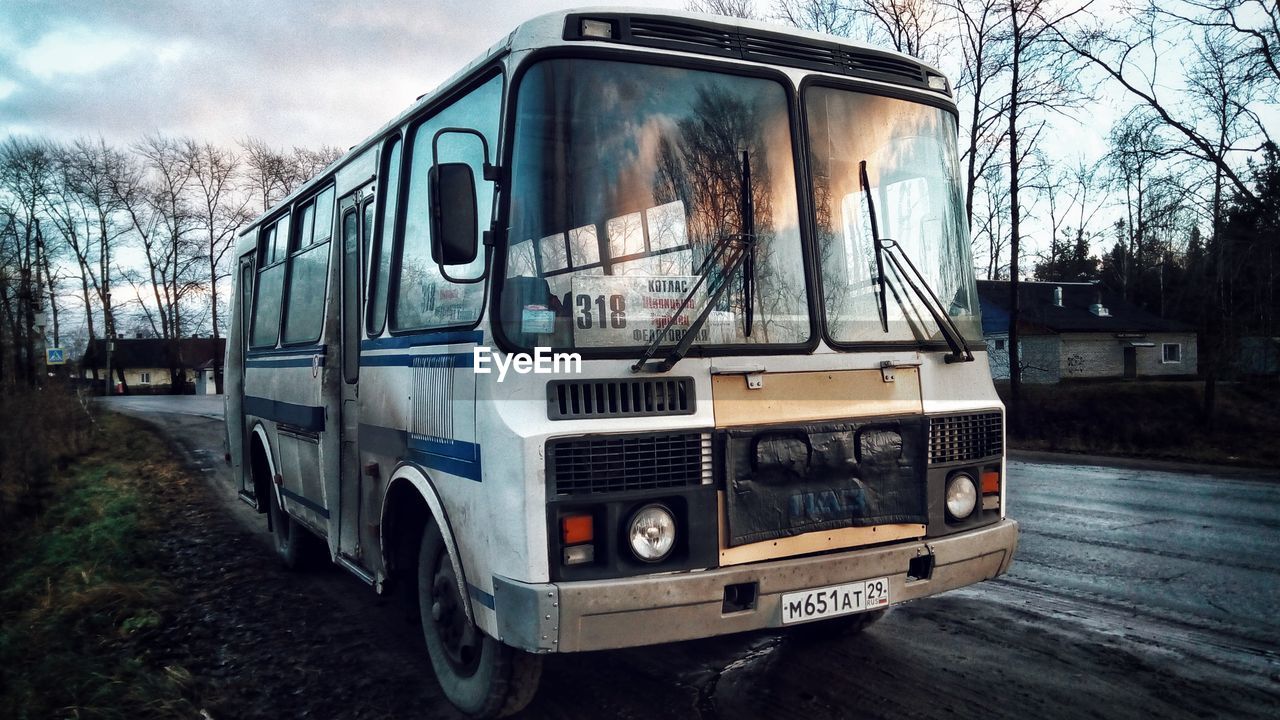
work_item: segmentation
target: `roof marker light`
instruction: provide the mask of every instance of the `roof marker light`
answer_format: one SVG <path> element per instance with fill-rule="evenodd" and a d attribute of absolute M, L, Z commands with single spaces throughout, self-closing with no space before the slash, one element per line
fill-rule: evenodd
<path fill-rule="evenodd" d="M 930 89 L 944 92 L 948 92 L 948 84 L 945 77 L 937 75 L 928 75 L 928 85 Z"/>
<path fill-rule="evenodd" d="M 613 39 L 613 24 L 608 21 L 588 19 L 581 20 L 581 35 L 585 38 Z"/>

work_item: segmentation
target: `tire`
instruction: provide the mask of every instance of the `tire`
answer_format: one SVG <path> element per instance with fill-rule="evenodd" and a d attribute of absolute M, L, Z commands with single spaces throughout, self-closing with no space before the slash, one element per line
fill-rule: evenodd
<path fill-rule="evenodd" d="M 308 568 L 317 564 L 320 553 L 318 539 L 308 530 L 284 511 L 280 504 L 275 489 L 269 491 L 269 508 L 274 547 L 277 555 L 286 569 L 297 570 Z"/>
<path fill-rule="evenodd" d="M 419 546 L 417 578 L 418 603 L 425 642 L 433 669 L 446 698 L 462 712 L 477 720 L 503 717 L 519 711 L 529 704 L 536 693 L 541 674 L 542 658 L 510 647 L 486 635 L 467 617 L 458 588 L 458 578 L 441 536 L 434 524 L 428 523 Z"/>
<path fill-rule="evenodd" d="M 788 635 L 802 642 L 822 642 L 855 636 L 882 619 L 888 614 L 889 608 L 868 611 L 830 619 L 806 623 L 789 628 Z"/>

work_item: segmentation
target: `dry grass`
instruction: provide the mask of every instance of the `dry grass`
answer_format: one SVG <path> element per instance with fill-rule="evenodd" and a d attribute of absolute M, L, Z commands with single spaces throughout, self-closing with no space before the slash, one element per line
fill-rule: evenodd
<path fill-rule="evenodd" d="M 53 476 L 72 459 L 84 453 L 91 446 L 96 422 L 91 414 L 91 407 L 63 385 L 52 384 L 44 388 L 30 388 L 23 386 L 0 387 L 0 523 L 35 515 L 52 500 Z"/>
<path fill-rule="evenodd" d="M 183 668 L 161 667 L 149 659 L 144 638 L 148 632 L 164 623 L 163 611 L 173 597 L 156 564 L 155 536 L 162 519 L 147 498 L 157 475 L 178 473 L 162 443 L 138 423 L 108 414 L 99 419 L 92 448 L 77 461 L 43 477 L 49 492 L 43 512 L 0 525 L 7 549 L 0 553 L 0 673 L 0 708 L 16 720 L 59 717 L 116 719 L 198 717 L 198 710 L 190 699 L 190 676 Z"/>
<path fill-rule="evenodd" d="M 1273 383 L 1219 383 L 1217 409 L 1211 424 L 1203 421 L 1203 382 L 1121 382 L 1065 383 L 1057 385 L 1024 385 L 1020 428 L 1011 429 L 1010 445 L 1023 449 L 1154 458 L 1218 464 L 1267 467 L 1280 466 L 1280 444 L 1273 439 L 1280 424 L 1280 387 Z M 1007 404 L 1007 385 L 998 387 Z"/>

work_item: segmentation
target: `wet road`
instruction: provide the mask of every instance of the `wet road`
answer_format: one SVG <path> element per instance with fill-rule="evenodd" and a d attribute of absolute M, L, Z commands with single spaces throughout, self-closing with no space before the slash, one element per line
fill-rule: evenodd
<path fill-rule="evenodd" d="M 809 643 L 762 633 L 633 650 L 552 657 L 547 664 L 542 689 L 527 717 L 711 718 L 1158 717 L 1276 717 L 1280 701 L 1280 482 L 1144 469 L 1010 461 L 1009 506 L 1024 530 L 1013 570 L 999 580 L 902 606 L 856 639 Z M 249 523 L 266 527 L 261 518 L 231 498 L 230 479 L 222 460 L 221 398 L 112 398 L 112 406 L 156 423 L 187 450 L 188 459 L 225 490 L 227 510 Z M 317 591 L 360 604 L 363 585 L 335 571 L 316 578 Z M 398 630 L 377 634 L 409 645 Z M 449 711 L 430 711 L 427 716 L 450 716 Z M 366 622 L 381 622 L 373 611 Z"/>

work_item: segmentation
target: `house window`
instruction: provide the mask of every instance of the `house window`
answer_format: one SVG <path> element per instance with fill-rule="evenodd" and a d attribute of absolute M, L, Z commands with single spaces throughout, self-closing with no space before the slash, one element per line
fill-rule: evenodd
<path fill-rule="evenodd" d="M 151 384 L 151 373 L 145 371 L 139 373 L 139 384 Z"/>
<path fill-rule="evenodd" d="M 1002 351 L 1006 350 L 1006 341 L 1003 339 L 997 339 L 993 341 L 993 345 L 994 349 L 998 351 Z"/>
<path fill-rule="evenodd" d="M 1162 348 L 1162 363 L 1181 363 L 1181 343 L 1163 343 Z"/>

